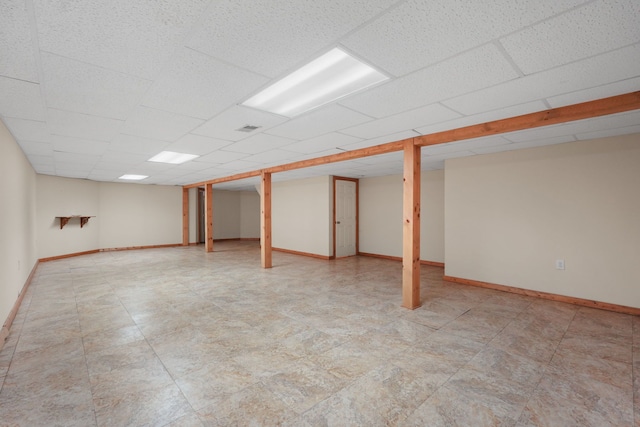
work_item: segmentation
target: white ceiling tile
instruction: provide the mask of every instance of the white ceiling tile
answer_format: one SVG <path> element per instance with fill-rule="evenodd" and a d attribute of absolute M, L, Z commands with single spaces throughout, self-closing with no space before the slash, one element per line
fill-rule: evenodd
<path fill-rule="evenodd" d="M 341 146 L 355 143 L 361 141 L 361 138 L 334 132 L 305 140 L 300 142 L 296 142 L 285 147 L 283 149 L 299 153 L 307 154 L 316 153 L 330 149 L 334 149 Z"/>
<path fill-rule="evenodd" d="M 103 154 L 109 147 L 109 143 L 107 142 L 90 140 L 78 138 L 67 137 L 56 135 L 51 135 L 51 142 L 54 150 L 58 152 L 64 152 L 99 155 Z"/>
<path fill-rule="evenodd" d="M 511 0 L 496 0 L 489 2 L 470 2 L 466 0 L 439 0 L 426 2 L 422 0 L 409 0 L 348 37 L 344 44 L 373 63 L 396 75 L 402 75 L 438 62 L 561 12 L 584 2 L 586 0 L 526 0 L 515 2 Z"/>
<path fill-rule="evenodd" d="M 584 140 L 609 137 L 623 135 L 633 134 L 637 133 L 640 134 L 640 124 L 632 126 L 610 129 L 581 133 L 576 134 L 577 139 Z"/>
<path fill-rule="evenodd" d="M 183 153 L 202 155 L 206 154 L 224 147 L 226 147 L 233 143 L 229 141 L 221 140 L 204 136 L 191 134 L 187 134 L 179 139 L 175 142 L 170 144 L 166 147 L 166 151 L 171 151 Z"/>
<path fill-rule="evenodd" d="M 190 132 L 193 129 L 203 123 L 203 120 L 198 119 L 142 106 L 139 106 L 124 124 L 122 133 L 166 141 L 174 141 Z"/>
<path fill-rule="evenodd" d="M 26 8 L 26 2 L 23 0 L 3 0 L 0 4 L 0 40 L 0 58 L 4 58 L 0 63 L 0 76 L 4 76 L 31 82 L 39 82 L 31 31 L 31 26 Z M 11 58 L 11 61 L 3 60 L 6 58 Z"/>
<path fill-rule="evenodd" d="M 45 120 L 45 110 L 40 91 L 40 84 L 33 83 L 0 76 L 0 115 L 7 117 L 35 120 Z"/>
<path fill-rule="evenodd" d="M 295 140 L 262 133 L 260 133 L 238 142 L 236 142 L 226 147 L 226 150 L 243 153 L 252 154 L 257 154 L 266 151 L 289 145 L 295 142 Z"/>
<path fill-rule="evenodd" d="M 54 157 L 56 173 L 65 176 L 70 176 L 69 174 L 73 172 L 79 172 L 84 177 L 86 177 L 90 171 L 100 159 L 99 155 L 84 154 L 61 152 L 54 151 Z"/>
<path fill-rule="evenodd" d="M 554 108 L 590 101 L 637 91 L 640 87 L 640 77 L 632 78 L 612 83 L 557 96 L 547 98 L 549 105 Z"/>
<path fill-rule="evenodd" d="M 189 47 L 237 65 L 271 77 L 275 77 L 292 68 L 300 65 L 301 59 L 305 61 L 312 59 L 307 55 L 314 55 L 336 41 L 338 37 L 345 35 L 396 2 L 396 0 L 356 0 L 348 1 L 338 0 L 279 2 L 276 4 L 271 0 L 222 0 L 214 3 L 208 10 L 200 26 L 187 43 Z"/>
<path fill-rule="evenodd" d="M 421 166 L 421 171 L 441 170 L 445 168 L 444 159 L 439 161 L 423 162 Z"/>
<path fill-rule="evenodd" d="M 44 75 L 44 85 L 48 107 L 123 120 L 127 118 L 150 85 L 151 81 L 51 54 L 43 52 L 41 56 Z"/>
<path fill-rule="evenodd" d="M 51 155 L 37 154 L 27 154 L 27 157 L 32 165 L 33 167 L 40 166 L 49 166 L 53 167 L 54 162 L 53 151 Z"/>
<path fill-rule="evenodd" d="M 471 115 L 559 95 L 637 77 L 640 73 L 640 44 L 590 58 L 507 82 L 503 84 L 451 99 L 442 103 L 465 115 Z"/>
<path fill-rule="evenodd" d="M 208 119 L 225 110 L 232 104 L 239 103 L 267 82 L 266 78 L 230 65 L 190 49 L 184 48 L 176 58 L 167 66 L 156 80 L 142 101 L 143 105 L 192 117 Z"/>
<path fill-rule="evenodd" d="M 370 147 L 387 143 L 399 141 L 415 137 L 421 135 L 413 130 L 408 130 L 376 138 L 368 139 L 363 140 L 359 142 L 349 144 L 345 144 L 338 146 L 338 148 L 349 151 Z"/>
<path fill-rule="evenodd" d="M 20 141 L 24 140 L 26 141 L 49 142 L 50 136 L 46 122 L 12 118 L 2 118 L 16 140 Z"/>
<path fill-rule="evenodd" d="M 349 98 L 340 101 L 341 104 L 366 114 L 379 118 L 427 105 L 516 78 L 518 74 L 494 44 L 488 44 L 432 66 L 413 73 Z"/>
<path fill-rule="evenodd" d="M 101 168 L 107 169 L 111 169 L 119 165 L 126 165 L 126 166 L 139 163 L 145 161 L 149 158 L 148 154 L 144 154 L 119 151 L 113 149 L 109 149 L 102 155 L 99 163 Z"/>
<path fill-rule="evenodd" d="M 273 150 L 267 151 L 257 154 L 256 154 L 243 158 L 244 161 L 251 162 L 268 164 L 279 163 L 287 163 L 297 154 L 289 151 L 275 149 Z"/>
<path fill-rule="evenodd" d="M 539 140 L 588 132 L 592 132 L 613 129 L 622 127 L 633 126 L 640 123 L 640 111 L 629 112 L 593 118 L 562 124 L 537 128 L 521 131 L 504 134 L 504 137 L 513 142 L 522 142 Z"/>
<path fill-rule="evenodd" d="M 53 163 L 45 165 L 43 164 L 38 165 L 32 163 L 32 165 L 36 173 L 46 175 L 55 175 L 55 167 Z"/>
<path fill-rule="evenodd" d="M 237 105 L 221 113 L 193 131 L 193 133 L 230 141 L 238 141 L 249 137 L 257 132 L 261 132 L 286 121 L 288 119 L 284 117 Z M 236 130 L 247 125 L 256 126 L 260 128 L 253 132 L 244 132 Z"/>
<path fill-rule="evenodd" d="M 247 154 L 243 153 L 239 153 L 220 150 L 216 150 L 206 155 L 200 157 L 193 161 L 197 161 L 218 164 L 232 161 L 247 157 Z"/>
<path fill-rule="evenodd" d="M 364 115 L 348 109 L 339 105 L 333 104 L 316 110 L 288 121 L 269 130 L 267 133 L 297 140 L 301 140 L 315 137 L 327 133 L 340 130 L 348 127 L 371 121 L 370 117 Z"/>
<path fill-rule="evenodd" d="M 477 154 L 486 154 L 530 148 L 552 145 L 569 142 L 572 142 L 576 140 L 573 135 L 567 135 L 565 136 L 546 138 L 542 140 L 538 140 L 518 143 L 513 143 L 505 145 L 499 146 L 480 148 L 474 149 L 473 152 Z"/>
<path fill-rule="evenodd" d="M 23 151 L 27 155 L 36 155 L 53 156 L 53 147 L 51 143 L 30 141 L 23 141 L 18 142 Z"/>
<path fill-rule="evenodd" d="M 403 157 L 404 155 L 402 151 L 398 151 L 400 152 L 395 152 L 372 156 L 367 157 L 358 159 L 357 162 L 364 165 L 377 165 L 392 162 L 403 161 Z"/>
<path fill-rule="evenodd" d="M 146 175 L 150 175 L 162 173 L 166 173 L 176 167 L 176 165 L 163 163 L 145 161 L 132 166 L 129 170 L 135 170 L 137 174 Z"/>
<path fill-rule="evenodd" d="M 228 162 L 216 169 L 218 170 L 233 171 L 233 173 L 256 170 L 263 168 L 260 163 L 247 161 L 243 159 L 244 160 L 236 160 Z"/>
<path fill-rule="evenodd" d="M 71 7 L 65 0 L 34 0 L 39 37 L 40 49 L 85 62 L 145 78 L 153 78 L 172 56 L 176 49 L 183 41 L 187 31 L 196 20 L 200 18 L 208 2 L 207 0 L 161 0 L 156 2 L 148 1 L 113 0 L 107 1 L 91 0 L 74 3 Z"/>
<path fill-rule="evenodd" d="M 96 140 L 101 141 L 110 141 L 117 135 L 124 122 L 119 120 L 59 110 L 49 108 L 47 112 L 48 122 L 48 128 L 52 134 Z"/>
<path fill-rule="evenodd" d="M 472 151 L 454 151 L 456 152 L 451 152 L 432 155 L 422 155 L 422 161 L 427 165 L 431 163 L 436 163 L 443 160 L 454 158 L 465 157 L 475 155 Z"/>
<path fill-rule="evenodd" d="M 512 142 L 500 136 L 486 136 L 488 137 L 477 138 L 469 140 L 454 142 L 423 147 L 421 151 L 423 158 L 427 157 L 436 156 L 443 154 L 454 153 L 462 151 L 473 151 L 481 148 L 498 146 L 508 144 Z"/>
<path fill-rule="evenodd" d="M 66 165 L 60 165 L 60 166 L 56 165 L 56 176 L 64 177 L 69 178 L 83 179 L 87 179 L 88 176 L 91 171 L 85 170 L 66 169 Z"/>
<path fill-rule="evenodd" d="M 636 0 L 599 0 L 520 31 L 501 40 L 502 44 L 515 62 L 525 74 L 530 74 L 609 51 L 640 41 L 640 3 Z"/>
<path fill-rule="evenodd" d="M 342 130 L 342 133 L 344 133 L 362 138 L 369 139 L 413 129 L 435 123 L 451 120 L 460 116 L 459 114 L 439 104 L 434 104 L 402 113 L 392 116 Z"/>
<path fill-rule="evenodd" d="M 127 153 L 137 154 L 145 156 L 145 160 L 162 151 L 166 150 L 168 143 L 165 141 L 123 134 L 118 134 L 111 143 L 109 149 L 112 151 Z"/>
<path fill-rule="evenodd" d="M 547 106 L 541 101 L 534 101 L 523 104 L 515 105 L 510 107 L 469 116 L 462 117 L 439 123 L 422 127 L 416 128 L 416 131 L 423 135 L 427 135 L 435 133 L 464 127 L 518 116 L 530 113 L 548 110 Z"/>

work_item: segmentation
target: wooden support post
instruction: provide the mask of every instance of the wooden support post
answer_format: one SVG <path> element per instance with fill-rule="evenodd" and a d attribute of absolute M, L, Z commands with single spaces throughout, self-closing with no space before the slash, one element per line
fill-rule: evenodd
<path fill-rule="evenodd" d="M 402 307 L 410 309 L 420 308 L 420 191 L 421 169 L 421 148 L 414 145 L 413 141 L 407 140 L 404 146 L 404 168 L 403 191 L 403 272 L 402 284 L 403 292 L 403 300 Z"/>
<path fill-rule="evenodd" d="M 205 210 L 206 214 L 205 221 L 206 223 L 205 228 L 206 252 L 213 252 L 213 188 L 212 184 L 205 184 Z"/>
<path fill-rule="evenodd" d="M 182 225 L 182 246 L 188 246 L 189 244 L 189 188 L 183 188 L 182 209 L 183 220 Z"/>
<path fill-rule="evenodd" d="M 272 253 L 271 206 L 271 173 L 262 172 L 261 177 L 261 262 L 263 268 L 272 268 Z"/>

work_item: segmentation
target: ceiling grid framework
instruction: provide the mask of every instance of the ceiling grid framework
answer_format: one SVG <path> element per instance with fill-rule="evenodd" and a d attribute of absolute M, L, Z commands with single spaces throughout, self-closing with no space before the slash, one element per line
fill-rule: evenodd
<path fill-rule="evenodd" d="M 636 0 L 500 0 L 473 4 L 460 0 L 291 1 L 201 0 L 145 2 L 141 0 L 87 1 L 71 4 L 58 0 L 8 0 L 0 3 L 0 116 L 38 173 L 100 181 L 117 181 L 122 174 L 150 175 L 141 184 L 186 185 L 364 148 L 632 92 L 640 91 L 640 3 Z M 291 119 L 241 106 L 242 102 L 293 70 L 338 46 L 391 77 L 388 81 Z M 423 148 L 422 169 L 442 169 L 445 159 L 640 132 L 640 112 L 635 111 Z M 273 175 L 274 181 L 326 174 L 360 177 L 402 173 L 402 159 L 397 152 Z M 161 151 L 174 151 L 200 155 L 195 160 L 179 165 L 152 164 L 147 160 Z M 255 178 L 219 183 L 220 189 L 253 189 Z M 251 133 L 237 131 L 247 125 L 259 127 Z"/>

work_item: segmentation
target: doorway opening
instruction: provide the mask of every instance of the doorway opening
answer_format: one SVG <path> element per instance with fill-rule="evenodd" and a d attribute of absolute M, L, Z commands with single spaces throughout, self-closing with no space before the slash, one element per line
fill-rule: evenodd
<path fill-rule="evenodd" d="M 335 258 L 347 257 L 357 255 L 359 248 L 359 180 L 354 178 L 339 177 L 335 176 L 333 178 L 333 253 Z"/>

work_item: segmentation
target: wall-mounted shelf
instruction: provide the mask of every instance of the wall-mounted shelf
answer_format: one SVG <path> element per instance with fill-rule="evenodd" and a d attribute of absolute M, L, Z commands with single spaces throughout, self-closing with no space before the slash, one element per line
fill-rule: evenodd
<path fill-rule="evenodd" d="M 55 217 L 58 218 L 60 222 L 60 229 L 63 229 L 65 225 L 69 222 L 70 219 L 74 218 L 78 218 L 80 219 L 80 223 L 81 229 L 86 224 L 87 224 L 90 218 L 94 217 L 94 216 L 72 215 L 70 216 L 59 216 Z"/>

